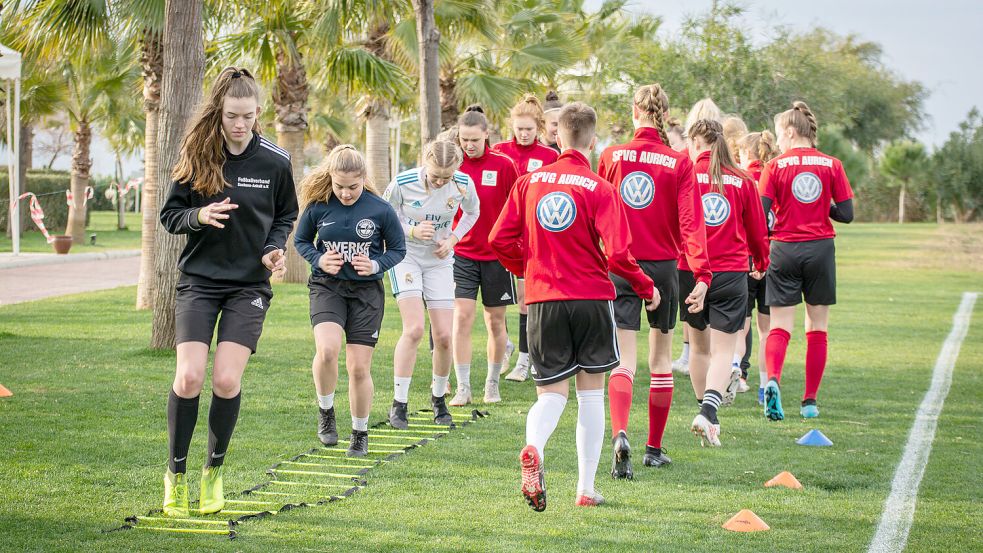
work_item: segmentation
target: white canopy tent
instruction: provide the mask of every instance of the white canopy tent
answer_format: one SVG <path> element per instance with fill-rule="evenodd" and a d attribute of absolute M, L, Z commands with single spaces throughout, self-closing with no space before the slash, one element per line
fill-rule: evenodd
<path fill-rule="evenodd" d="M 9 214 L 11 225 L 13 252 L 17 256 L 20 252 L 20 223 L 18 197 L 20 193 L 19 172 L 20 119 L 21 54 L 0 43 L 0 81 L 6 81 L 5 89 L 6 93 L 6 139 L 8 154 L 7 167 L 8 165 L 9 195 L 12 208 Z"/>

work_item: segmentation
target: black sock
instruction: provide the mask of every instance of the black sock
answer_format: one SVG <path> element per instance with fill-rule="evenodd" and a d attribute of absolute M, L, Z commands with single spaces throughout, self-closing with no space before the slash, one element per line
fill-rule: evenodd
<path fill-rule="evenodd" d="M 717 410 L 721 402 L 722 396 L 718 391 L 710 389 L 705 391 L 700 413 L 705 417 L 713 424 L 719 424 L 719 421 L 717 417 Z"/>
<path fill-rule="evenodd" d="M 171 389 L 169 394 L 167 406 L 168 446 L 169 455 L 168 464 L 170 472 L 175 473 L 186 473 L 186 461 L 197 419 L 200 395 L 193 398 L 183 398 L 179 396 Z"/>
<path fill-rule="evenodd" d="M 804 399 L 801 404 L 803 406 L 811 405 L 815 405 L 817 404 L 816 400 L 814 398 L 810 399 Z"/>
<path fill-rule="evenodd" d="M 229 399 L 221 398 L 213 394 L 212 401 L 209 412 L 208 454 L 205 466 L 217 467 L 223 464 L 225 455 L 239 415 L 241 392 L 234 397 Z"/>
<path fill-rule="evenodd" d="M 519 353 L 528 353 L 527 328 L 527 314 L 519 314 Z"/>
<path fill-rule="evenodd" d="M 740 364 L 742 374 L 742 378 L 747 379 L 750 366 L 750 357 L 752 353 L 753 341 L 753 329 L 749 329 L 746 335 L 745 342 L 745 352 Z"/>

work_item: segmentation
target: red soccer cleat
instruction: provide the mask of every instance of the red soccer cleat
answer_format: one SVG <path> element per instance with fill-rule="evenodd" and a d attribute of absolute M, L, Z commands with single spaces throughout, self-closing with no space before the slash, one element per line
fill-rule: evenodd
<path fill-rule="evenodd" d="M 526 445 L 520 454 L 520 459 L 522 479 L 522 492 L 530 506 L 537 512 L 543 512 L 546 508 L 546 497 L 544 471 L 543 464 L 536 448 L 532 445 Z"/>
<path fill-rule="evenodd" d="M 604 503 L 604 499 L 603 496 L 595 491 L 592 495 L 586 495 L 578 494 L 575 503 L 576 506 L 587 507 L 595 507 Z"/>

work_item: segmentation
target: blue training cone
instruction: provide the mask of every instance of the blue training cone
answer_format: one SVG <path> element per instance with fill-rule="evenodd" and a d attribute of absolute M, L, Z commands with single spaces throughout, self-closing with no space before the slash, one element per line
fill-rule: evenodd
<path fill-rule="evenodd" d="M 833 442 L 826 437 L 822 432 L 814 428 L 807 433 L 795 442 L 799 445 L 812 446 L 832 446 Z"/>

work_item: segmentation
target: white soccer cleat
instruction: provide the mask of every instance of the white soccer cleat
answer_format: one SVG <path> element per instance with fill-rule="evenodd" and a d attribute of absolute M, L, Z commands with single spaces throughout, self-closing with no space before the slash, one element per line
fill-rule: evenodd
<path fill-rule="evenodd" d="M 749 391 L 750 387 L 747 383 L 747 381 L 743 378 L 741 378 L 738 384 L 738 393 L 745 393 Z"/>
<path fill-rule="evenodd" d="M 485 382 L 484 403 L 497 403 L 501 401 L 501 398 L 499 390 L 499 382 L 496 380 L 489 380 Z"/>
<path fill-rule="evenodd" d="M 509 371 L 510 359 L 513 354 L 515 350 L 515 345 L 510 341 L 512 340 L 507 340 L 504 357 L 502 361 L 502 366 L 499 374 L 500 376 L 504 375 Z"/>
<path fill-rule="evenodd" d="M 726 406 L 734 403 L 741 379 L 741 372 L 740 367 L 732 366 L 729 382 L 722 396 L 721 402 L 721 406 Z"/>
<path fill-rule="evenodd" d="M 520 382 L 524 382 L 528 378 L 529 368 L 529 364 L 517 362 L 517 363 L 513 370 L 505 377 L 507 381 Z"/>
<path fill-rule="evenodd" d="M 449 403 L 450 406 L 460 407 L 471 403 L 473 399 L 470 387 L 459 386 L 456 393 Z"/>
<path fill-rule="evenodd" d="M 684 375 L 689 375 L 688 358 L 684 358 L 681 356 L 672 363 L 672 371 Z"/>
<path fill-rule="evenodd" d="M 719 438 L 719 434 L 720 430 L 719 425 L 713 425 L 703 414 L 698 414 L 694 419 L 691 426 L 691 430 L 696 436 L 700 438 L 701 444 L 704 447 L 708 445 L 716 447 L 721 445 Z"/>

